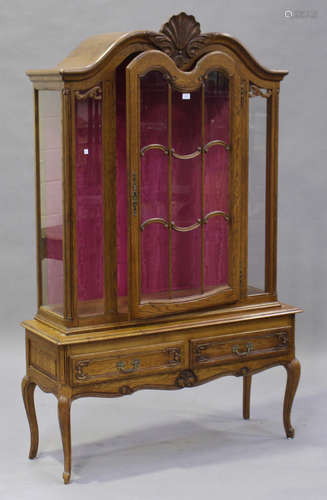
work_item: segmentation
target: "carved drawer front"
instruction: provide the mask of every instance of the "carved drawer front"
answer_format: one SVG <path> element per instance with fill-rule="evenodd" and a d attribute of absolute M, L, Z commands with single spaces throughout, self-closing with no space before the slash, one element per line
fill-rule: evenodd
<path fill-rule="evenodd" d="M 272 331 L 250 332 L 233 336 L 219 336 L 207 338 L 203 338 L 199 340 L 191 340 L 191 367 L 195 367 L 218 364 L 223 364 L 243 360 L 254 359 L 264 357 L 268 357 L 287 353 L 289 349 L 289 334 L 287 329 Z"/>
<path fill-rule="evenodd" d="M 160 344 L 149 347 L 140 346 L 135 348 L 119 349 L 90 354 L 76 355 L 71 357 L 72 382 L 75 385 L 101 382 L 113 379 L 122 379 L 130 377 L 139 377 L 148 375 L 152 373 L 168 372 L 185 368 L 185 349 L 184 342 L 175 342 L 177 343 Z"/>

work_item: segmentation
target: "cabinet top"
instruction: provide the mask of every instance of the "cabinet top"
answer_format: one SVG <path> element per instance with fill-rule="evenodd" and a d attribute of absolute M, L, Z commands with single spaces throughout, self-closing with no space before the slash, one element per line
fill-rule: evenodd
<path fill-rule="evenodd" d="M 30 70 L 26 73 L 32 81 L 62 81 L 83 80 L 93 76 L 109 64 L 114 66 L 120 63 L 119 53 L 126 53 L 125 57 L 134 52 L 139 52 L 147 50 L 161 50 L 173 59 L 178 67 L 183 70 L 190 69 L 197 59 L 202 55 L 210 51 L 225 48 L 240 59 L 247 67 L 263 79 L 280 81 L 289 72 L 281 70 L 270 70 L 259 64 L 246 48 L 236 39 L 227 34 L 215 33 L 201 33 L 200 25 L 192 15 L 188 15 L 183 12 L 177 15 L 172 16 L 168 22 L 164 24 L 159 32 L 147 31 L 123 32 L 95 35 L 85 40 L 76 48 L 61 62 L 52 69 L 40 70 Z"/>

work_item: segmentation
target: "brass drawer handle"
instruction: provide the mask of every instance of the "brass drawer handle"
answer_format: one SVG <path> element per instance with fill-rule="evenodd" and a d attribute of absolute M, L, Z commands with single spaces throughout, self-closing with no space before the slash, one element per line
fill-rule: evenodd
<path fill-rule="evenodd" d="M 240 357 L 245 356 L 254 350 L 254 348 L 253 343 L 247 343 L 246 346 L 247 350 L 245 351 L 239 351 L 239 345 L 234 345 L 232 349 L 232 352 Z"/>
<path fill-rule="evenodd" d="M 125 374 L 133 373 L 134 372 L 139 368 L 140 364 L 140 360 L 136 359 L 132 361 L 132 368 L 128 369 L 124 368 L 124 362 L 122 361 L 117 362 L 117 370 Z"/>

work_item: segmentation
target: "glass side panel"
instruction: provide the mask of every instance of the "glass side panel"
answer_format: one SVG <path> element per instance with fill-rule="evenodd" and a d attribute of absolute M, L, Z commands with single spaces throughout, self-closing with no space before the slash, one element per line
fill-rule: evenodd
<path fill-rule="evenodd" d="M 172 94 L 172 146 L 173 150 L 172 167 L 172 184 L 171 217 L 173 226 L 172 237 L 172 297 L 181 297 L 201 294 L 201 223 L 201 165 L 201 108 L 201 88 L 192 92 L 180 92 L 173 89 Z M 195 154 L 192 159 L 185 156 Z M 183 156 L 184 158 L 179 158 L 174 155 Z M 193 229 L 195 223 L 198 227 Z"/>
<path fill-rule="evenodd" d="M 168 299 L 169 275 L 168 267 L 169 263 L 168 245 L 169 239 L 169 232 L 167 228 L 168 214 L 168 155 L 163 149 L 168 147 L 168 84 L 160 71 L 151 71 L 141 79 L 141 148 L 147 148 L 141 154 L 141 223 L 144 224 L 141 234 L 141 291 L 142 299 Z M 164 221 L 165 225 L 159 222 L 150 222 L 154 218 Z M 155 144 L 160 145 L 161 149 L 151 148 Z"/>
<path fill-rule="evenodd" d="M 248 201 L 248 294 L 251 295 L 261 293 L 265 291 L 265 230 L 266 208 L 266 153 L 267 131 L 267 99 L 259 95 L 255 91 L 251 91 L 250 87 L 249 110 L 249 178 Z M 267 91 L 262 89 L 263 95 Z"/>
<path fill-rule="evenodd" d="M 102 156 L 102 100 L 92 97 L 84 98 L 76 99 L 76 190 L 77 272 L 78 296 L 78 315 L 90 315 L 103 313 L 104 309 L 104 252 L 103 233 L 104 229 L 103 210 L 103 179 Z"/>
<path fill-rule="evenodd" d="M 64 280 L 63 257 L 63 204 L 62 181 L 62 111 L 61 92 L 43 90 L 38 92 L 39 136 L 40 180 L 41 224 L 41 243 L 40 247 L 42 294 L 41 301 L 42 305 L 59 314 L 63 314 L 64 304 Z"/>
<path fill-rule="evenodd" d="M 206 291 L 228 283 L 228 236 L 229 224 L 223 214 L 229 215 L 229 152 L 226 148 L 230 141 L 229 136 L 229 80 L 221 72 L 213 71 L 208 74 L 205 87 L 205 135 L 204 139 L 207 149 L 204 166 L 204 216 L 212 215 L 208 217 L 204 232 L 204 287 Z M 222 140 L 223 144 L 213 142 Z"/>

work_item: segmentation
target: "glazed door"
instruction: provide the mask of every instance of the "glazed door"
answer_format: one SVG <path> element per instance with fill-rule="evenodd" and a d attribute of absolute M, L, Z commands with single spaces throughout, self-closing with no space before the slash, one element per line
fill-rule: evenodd
<path fill-rule="evenodd" d="M 180 70 L 169 56 L 159 51 L 148 51 L 135 58 L 126 68 L 128 154 L 130 203 L 129 208 L 129 305 L 132 316 L 140 318 L 193 310 L 236 301 L 239 296 L 240 265 L 239 261 L 240 151 L 240 80 L 235 60 L 220 52 L 213 52 L 201 58 L 193 70 L 186 72 Z"/>

